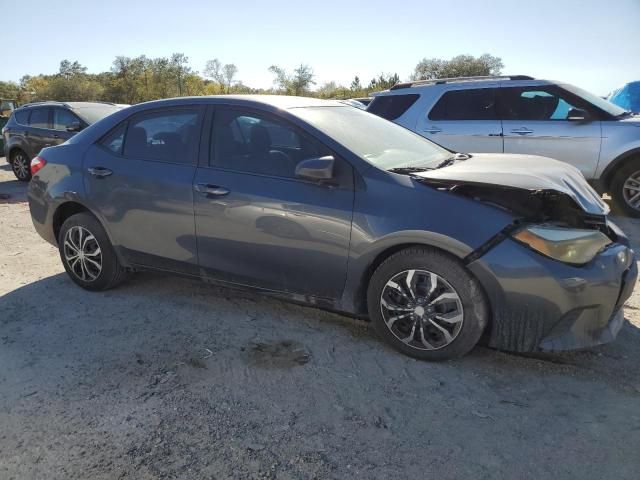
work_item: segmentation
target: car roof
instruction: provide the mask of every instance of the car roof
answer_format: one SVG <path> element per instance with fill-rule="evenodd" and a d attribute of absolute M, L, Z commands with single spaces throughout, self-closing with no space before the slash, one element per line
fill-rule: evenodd
<path fill-rule="evenodd" d="M 560 83 L 552 80 L 535 79 L 535 78 L 523 75 L 514 75 L 510 76 L 494 76 L 472 77 L 441 78 L 437 79 L 403 82 L 397 84 L 387 90 L 373 93 L 372 96 L 401 95 L 399 94 L 417 93 L 421 90 L 426 89 L 444 90 L 453 87 L 474 88 L 492 85 L 498 82 L 511 86 L 531 86 L 554 85 Z"/>
<path fill-rule="evenodd" d="M 39 102 L 33 102 L 22 105 L 17 110 L 37 107 L 58 106 L 65 107 L 73 109 L 80 108 L 95 107 L 116 106 L 116 104 L 108 102 L 100 102 L 96 101 L 92 102 L 72 102 L 50 101 L 43 101 Z"/>
<path fill-rule="evenodd" d="M 244 105 L 257 104 L 280 109 L 286 109 L 310 107 L 345 106 L 341 102 L 332 100 L 324 100 L 315 98 L 294 96 L 274 95 L 246 94 L 248 95 L 220 95 L 180 97 L 150 101 L 134 105 L 133 109 L 140 106 L 147 108 L 154 105 L 161 106 L 181 105 L 199 103 L 204 103 L 213 104 L 218 103 Z"/>

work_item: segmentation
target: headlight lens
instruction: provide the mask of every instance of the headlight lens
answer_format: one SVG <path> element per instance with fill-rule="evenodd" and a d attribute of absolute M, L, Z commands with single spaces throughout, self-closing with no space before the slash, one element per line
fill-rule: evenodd
<path fill-rule="evenodd" d="M 514 238 L 542 254 L 565 263 L 580 265 L 587 263 L 597 255 L 603 248 L 612 243 L 610 239 L 600 231 L 592 230 L 571 229 L 549 226 L 528 226 L 516 232 Z"/>

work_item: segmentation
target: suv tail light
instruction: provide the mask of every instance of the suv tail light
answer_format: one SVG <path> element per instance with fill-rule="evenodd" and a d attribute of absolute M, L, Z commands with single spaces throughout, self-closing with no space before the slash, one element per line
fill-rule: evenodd
<path fill-rule="evenodd" d="M 30 166 L 31 175 L 33 176 L 34 175 L 45 166 L 46 162 L 47 163 L 45 159 L 39 156 L 35 156 L 31 161 Z"/>

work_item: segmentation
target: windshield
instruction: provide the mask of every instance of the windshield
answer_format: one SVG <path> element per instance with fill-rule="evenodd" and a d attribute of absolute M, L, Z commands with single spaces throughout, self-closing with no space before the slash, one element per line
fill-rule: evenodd
<path fill-rule="evenodd" d="M 613 116 L 619 116 L 624 114 L 625 110 L 604 99 L 582 89 L 569 84 L 561 84 L 561 87 L 570 92 L 582 98 Z"/>
<path fill-rule="evenodd" d="M 421 167 L 434 168 L 445 159 L 452 156 L 451 152 L 400 126 L 375 115 L 359 109 L 348 107 L 305 107 L 289 110 L 294 114 L 309 123 L 376 167 L 386 170 L 405 167 Z"/>
<path fill-rule="evenodd" d="M 110 105 L 101 105 L 82 107 L 78 107 L 74 108 L 74 112 L 89 124 L 92 124 L 113 113 L 117 111 L 121 110 L 121 107 Z"/>
<path fill-rule="evenodd" d="M 611 102 L 629 111 L 636 112 L 636 113 L 640 112 L 640 82 L 634 82 L 626 85 L 622 88 L 618 89 L 611 94 L 608 99 Z"/>

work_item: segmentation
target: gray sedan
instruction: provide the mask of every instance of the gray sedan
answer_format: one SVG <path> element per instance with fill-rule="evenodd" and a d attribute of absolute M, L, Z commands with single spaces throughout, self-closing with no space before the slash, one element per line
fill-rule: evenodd
<path fill-rule="evenodd" d="M 31 163 L 33 178 L 29 186 L 29 202 L 34 225 L 42 237 L 57 246 L 66 271 L 76 284 L 91 291 L 110 289 L 134 271 L 153 270 L 185 275 L 370 319 L 379 335 L 397 350 L 420 359 L 436 360 L 462 356 L 481 340 L 492 347 L 516 351 L 555 350 L 590 346 L 613 340 L 623 323 L 623 304 L 635 284 L 637 273 L 634 255 L 624 234 L 607 218 L 608 208 L 575 167 L 542 157 L 489 154 L 457 155 L 389 121 L 339 102 L 280 96 L 226 96 L 171 99 L 140 104 L 116 113 L 86 129 L 62 145 L 44 149 Z"/>

